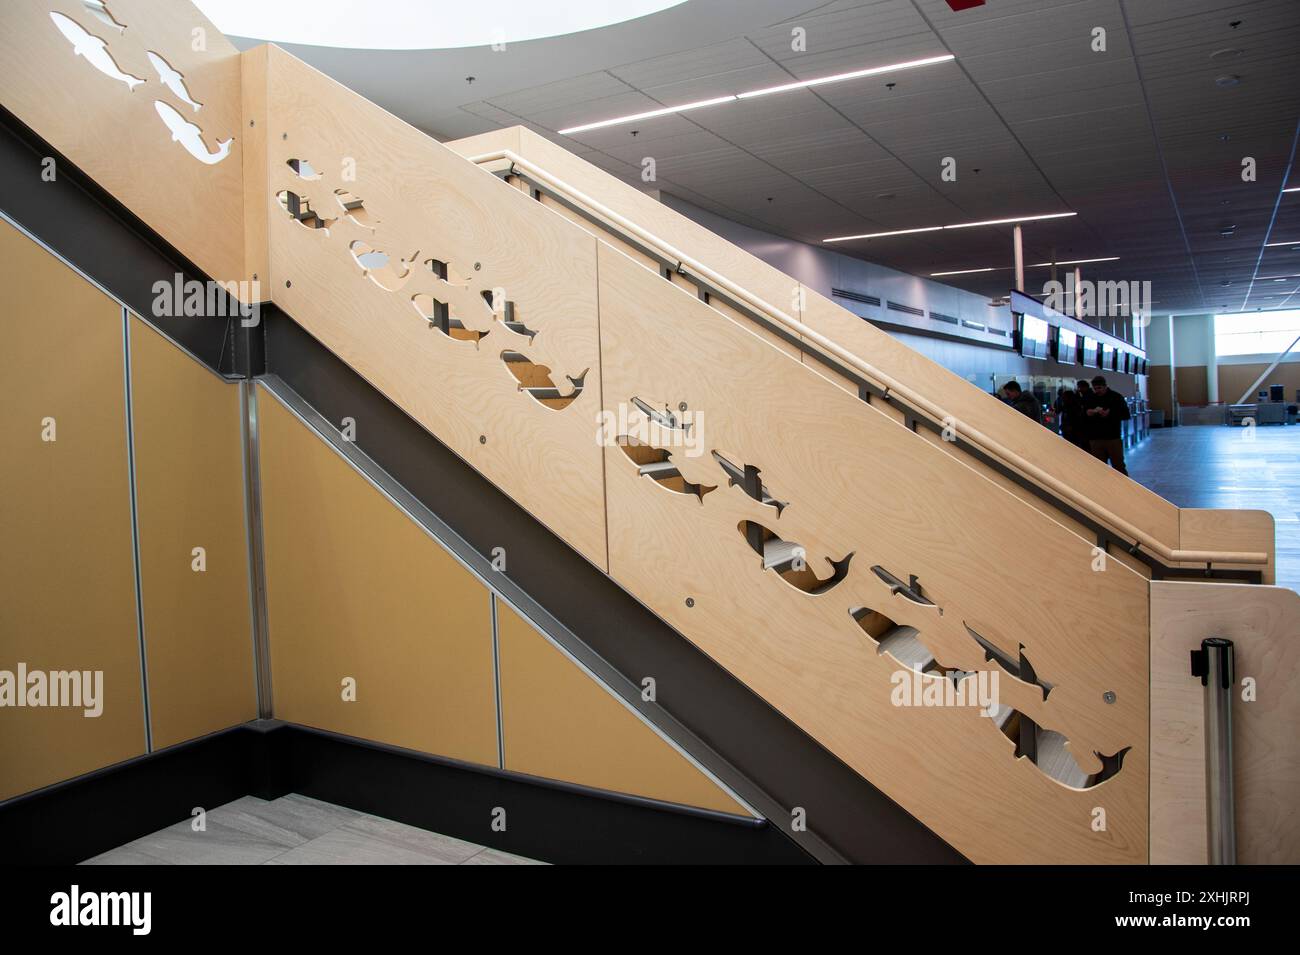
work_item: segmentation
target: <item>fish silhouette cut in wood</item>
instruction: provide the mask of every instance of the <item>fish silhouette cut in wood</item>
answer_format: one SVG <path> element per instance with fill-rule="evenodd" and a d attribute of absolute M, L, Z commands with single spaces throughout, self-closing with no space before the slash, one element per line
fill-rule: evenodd
<path fill-rule="evenodd" d="M 172 134 L 172 140 L 179 143 L 195 158 L 201 162 L 211 165 L 218 163 L 225 159 L 229 154 L 233 139 L 229 138 L 219 142 L 216 152 L 209 152 L 203 139 L 201 129 L 196 125 L 187 121 L 171 106 L 161 101 L 155 101 L 155 109 Z"/>
<path fill-rule="evenodd" d="M 82 0 L 86 10 L 106 25 L 116 30 L 119 34 L 125 31 L 125 25 L 118 23 L 108 10 L 103 0 Z"/>
<path fill-rule="evenodd" d="M 203 106 L 191 98 L 184 82 L 182 74 L 172 68 L 165 59 L 153 51 L 147 51 L 147 57 L 154 68 L 160 81 L 180 100 L 190 106 L 196 112 Z"/>
<path fill-rule="evenodd" d="M 89 33 L 74 20 L 58 12 L 51 12 L 50 17 L 57 28 L 73 46 L 74 54 L 85 58 L 91 65 L 109 78 L 125 83 L 130 91 L 146 81 L 144 79 L 127 74 L 121 70 L 107 49 L 105 41 Z"/>

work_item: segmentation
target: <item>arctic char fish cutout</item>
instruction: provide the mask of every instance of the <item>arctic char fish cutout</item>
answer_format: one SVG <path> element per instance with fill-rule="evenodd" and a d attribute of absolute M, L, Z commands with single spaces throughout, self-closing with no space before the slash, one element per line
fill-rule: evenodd
<path fill-rule="evenodd" d="M 176 97 L 196 111 L 200 110 L 202 105 L 191 98 L 183 80 L 182 74 L 175 70 L 158 54 L 153 51 L 147 51 L 147 56 L 157 73 L 159 79 Z"/>
<path fill-rule="evenodd" d="M 209 153 L 202 137 L 202 132 L 198 126 L 188 122 L 171 106 L 161 101 L 155 101 L 155 109 L 172 134 L 172 140 L 181 144 L 193 157 L 206 164 L 212 165 L 224 160 L 230 151 L 232 139 L 220 141 L 216 152 Z"/>
<path fill-rule="evenodd" d="M 125 83 L 130 90 L 146 81 L 121 71 L 106 48 L 105 41 L 89 33 L 74 20 L 58 12 L 51 12 L 50 17 L 58 29 L 73 46 L 75 55 L 82 56 L 94 67 L 109 78 Z"/>
<path fill-rule="evenodd" d="M 119 34 L 124 32 L 126 27 L 116 21 L 108 10 L 103 0 L 83 0 L 86 10 L 107 25 L 116 30 Z"/>

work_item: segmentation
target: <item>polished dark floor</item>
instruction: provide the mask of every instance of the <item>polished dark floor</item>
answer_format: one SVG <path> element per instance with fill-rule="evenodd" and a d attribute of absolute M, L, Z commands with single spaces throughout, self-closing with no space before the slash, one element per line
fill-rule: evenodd
<path fill-rule="evenodd" d="M 1300 426 L 1267 425 L 1250 428 L 1204 425 L 1153 430 L 1149 439 L 1127 454 L 1130 476 L 1180 507 L 1263 509 L 1274 515 L 1276 532 L 1276 584 L 1300 590 Z"/>

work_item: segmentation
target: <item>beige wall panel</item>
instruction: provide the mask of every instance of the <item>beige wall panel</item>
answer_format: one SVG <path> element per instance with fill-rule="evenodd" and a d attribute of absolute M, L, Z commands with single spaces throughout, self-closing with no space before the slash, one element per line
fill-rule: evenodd
<path fill-rule="evenodd" d="M 522 193 L 274 47 L 269 52 L 268 214 L 275 302 L 390 399 L 597 566 L 606 568 L 603 494 L 596 413 L 600 406 L 596 306 L 596 239 Z M 565 409 L 550 408 L 523 391 L 500 355 L 511 350 L 548 369 L 563 394 L 572 391 L 566 376 L 585 379 L 586 389 Z M 421 293 L 449 303 L 452 317 L 488 335 L 477 343 L 455 340 L 430 327 L 411 299 Z M 283 190 L 306 196 L 330 227 L 313 230 L 290 217 L 274 197 Z M 500 287 L 515 306 L 515 318 L 537 334 L 531 340 L 496 318 L 479 293 Z M 349 249 L 358 241 L 388 254 L 399 275 L 367 275 Z M 345 214 L 334 193 L 344 187 L 364 202 L 364 222 Z M 287 164 L 290 159 L 306 159 L 321 177 L 303 181 Z M 450 263 L 449 282 L 439 280 L 424 263 L 430 259 Z M 355 181 L 342 178 L 354 160 Z"/>
<path fill-rule="evenodd" d="M 1300 597 L 1290 589 L 1242 585 L 1164 581 L 1151 583 L 1151 770 L 1151 862 L 1155 864 L 1204 864 L 1207 858 L 1204 761 L 1204 692 L 1199 679 L 1191 677 L 1189 655 L 1207 637 L 1224 637 L 1234 641 L 1237 683 L 1232 704 L 1238 861 L 1244 864 L 1300 864 L 1300 745 L 1297 741 L 1300 707 Z M 1243 702 L 1241 680 L 1248 676 L 1256 681 L 1257 700 Z"/>
<path fill-rule="evenodd" d="M 1220 363 L 1217 369 L 1220 400 L 1226 403 L 1235 403 L 1242 395 L 1268 368 L 1268 363 L 1240 364 Z M 1300 362 L 1288 360 L 1278 365 L 1254 391 L 1267 390 L 1272 385 L 1279 384 L 1283 386 L 1285 403 L 1295 403 L 1297 391 L 1300 391 Z M 1256 399 L 1253 393 L 1247 400 L 1253 403 Z"/>
<path fill-rule="evenodd" d="M 1194 366 L 1177 366 L 1175 376 L 1177 391 L 1176 396 L 1180 405 L 1205 405 L 1208 401 L 1208 392 L 1206 372 L 1206 366 L 1196 365 Z M 1225 398 L 1221 393 L 1220 400 L 1235 401 L 1237 397 Z"/>
<path fill-rule="evenodd" d="M 1164 411 L 1167 424 L 1173 420 L 1173 380 L 1170 366 L 1158 365 L 1151 365 L 1148 371 L 1148 400 L 1151 408 Z"/>
<path fill-rule="evenodd" d="M 720 485 L 704 498 L 675 493 L 642 476 L 620 448 L 606 449 L 612 576 L 726 668 L 970 858 L 982 862 L 1144 862 L 1147 854 L 1147 581 L 1116 562 L 1092 572 L 1092 543 L 1039 514 L 976 472 L 762 341 L 739 324 L 701 320 L 706 307 L 611 250 L 601 250 L 602 349 L 607 403 L 645 392 L 699 411 L 703 456 L 673 453 L 688 480 Z M 894 707 L 890 700 L 895 662 L 877 652 L 848 613 L 855 606 L 868 606 L 918 630 L 944 666 L 972 670 L 990 667 L 964 623 L 1014 655 L 1020 642 L 1041 678 L 1056 684 L 1046 703 L 1037 688 L 1002 675 L 1000 699 L 1071 740 L 1071 751 L 1088 773 L 1101 770 L 1095 754 L 1130 748 L 1119 775 L 1086 792 L 1064 787 L 1014 755 L 1014 745 L 973 708 Z M 844 580 L 827 592 L 811 596 L 764 569 L 737 527 L 751 519 L 806 547 L 810 568 L 828 578 L 828 560 L 855 554 Z M 789 503 L 780 516 L 727 484 L 708 451 L 759 467 L 770 494 Z M 935 606 L 923 607 L 895 594 L 870 570 L 877 563 L 904 580 L 916 573 Z M 1107 809 L 1108 831 L 1091 831 L 1092 809 Z M 695 346 L 689 352 L 673 345 L 687 337 Z M 1118 696 L 1114 706 L 1102 702 L 1108 689 Z"/>
<path fill-rule="evenodd" d="M 501 674 L 503 737 L 506 769 L 602 789 L 749 816 L 748 812 L 503 602 L 498 602 L 498 632 Z"/>
<path fill-rule="evenodd" d="M 258 392 L 266 576 L 274 706 L 276 718 L 488 766 L 498 764 L 489 592 L 440 546 L 265 390 Z M 356 679 L 356 702 L 342 700 L 342 680 Z"/>
<path fill-rule="evenodd" d="M 120 33 L 91 14 L 80 0 L 9 0 L 0 6 L 0 102 L 213 278 L 224 280 L 240 279 L 243 271 L 242 176 L 242 135 L 239 53 L 192 4 L 178 0 L 113 0 L 108 9 L 125 30 Z M 133 87 L 96 69 L 55 26 L 51 10 L 69 18 L 90 35 L 103 41 L 118 71 L 146 81 Z M 156 101 L 175 111 L 175 122 L 193 124 L 201 130 L 204 152 L 218 153 L 218 142 L 233 139 L 225 158 L 208 165 L 190 154 L 160 117 Z M 153 50 L 181 75 L 190 99 L 202 105 L 197 112 L 161 82 L 146 53 Z M 193 50 L 194 30 L 204 30 L 206 50 Z"/>
<path fill-rule="evenodd" d="M 103 715 L 88 719 L 79 708 L 0 708 L 0 800 L 141 754 L 145 748 L 127 453 L 122 317 L 121 307 L 12 227 L 0 221 L 0 300 L 3 306 L 8 375 L 6 398 L 0 411 L 0 443 L 5 448 L 0 471 L 0 669 L 14 673 L 21 661 L 31 670 L 102 671 Z M 56 441 L 42 441 L 42 419 L 55 418 Z"/>
<path fill-rule="evenodd" d="M 254 681 L 239 390 L 236 384 L 224 382 L 138 318 L 131 317 L 133 411 L 141 580 L 151 719 L 155 749 L 164 747 L 256 718 L 256 689 Z M 203 546 L 207 570 L 194 572 L 192 550 Z"/>

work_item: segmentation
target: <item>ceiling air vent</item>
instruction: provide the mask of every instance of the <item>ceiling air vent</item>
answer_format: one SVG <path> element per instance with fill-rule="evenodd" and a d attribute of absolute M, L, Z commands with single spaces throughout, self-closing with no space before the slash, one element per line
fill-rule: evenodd
<path fill-rule="evenodd" d="M 928 314 L 931 319 L 954 325 L 959 325 L 960 323 L 958 318 L 941 313 L 932 311 Z"/>
<path fill-rule="evenodd" d="M 888 310 L 910 314 L 919 317 L 925 317 L 925 311 L 921 309 L 891 301 L 887 301 L 887 306 Z"/>

